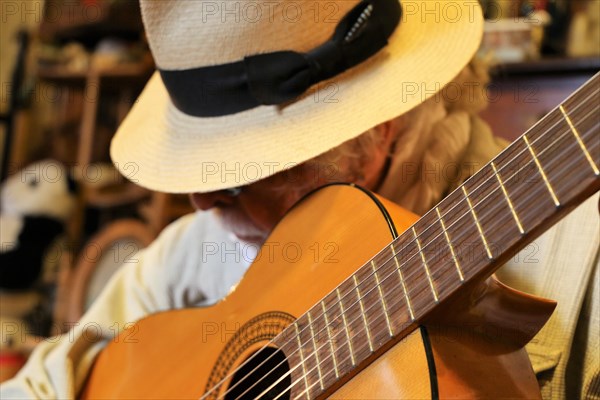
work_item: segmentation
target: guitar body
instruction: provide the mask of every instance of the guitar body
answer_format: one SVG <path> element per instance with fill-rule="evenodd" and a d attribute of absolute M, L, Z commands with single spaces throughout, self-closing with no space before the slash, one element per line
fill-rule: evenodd
<path fill-rule="evenodd" d="M 287 326 L 317 303 L 393 239 L 390 223 L 380 206 L 385 207 L 399 233 L 406 229 L 418 218 L 383 199 L 379 205 L 374 198 L 353 186 L 333 185 L 315 192 L 290 211 L 276 228 L 239 285 L 222 301 L 211 307 L 170 311 L 156 314 L 141 320 L 118 340 L 111 342 L 99 356 L 82 394 L 83 398 L 158 398 L 198 399 L 223 378 L 227 382 L 208 394 L 205 398 L 256 398 L 258 392 L 226 392 L 237 380 L 229 375 Z M 407 336 L 372 357 L 352 374 L 328 389 L 324 395 L 339 399 L 410 398 L 540 398 L 539 388 L 523 346 L 541 327 L 554 308 L 554 303 L 514 291 L 492 280 L 481 282 L 441 305 Z M 279 398 L 310 398 L 305 394 L 293 391 Z M 271 353 L 284 360 L 288 355 L 274 349 Z"/>

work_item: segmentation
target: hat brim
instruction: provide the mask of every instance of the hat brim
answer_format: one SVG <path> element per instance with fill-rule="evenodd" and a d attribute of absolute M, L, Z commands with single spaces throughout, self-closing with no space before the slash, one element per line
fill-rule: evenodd
<path fill-rule="evenodd" d="M 403 114 L 432 96 L 454 78 L 477 51 L 483 31 L 483 19 L 479 9 L 463 2 L 455 2 L 456 9 L 448 16 L 415 13 L 403 16 L 401 23 L 385 48 L 366 62 L 330 80 L 316 85 L 301 99 L 284 107 L 264 106 L 229 116 L 210 118 L 191 117 L 174 108 L 158 73 L 154 74 L 112 140 L 111 157 L 122 174 L 133 182 L 153 190 L 172 193 L 208 192 L 249 184 L 295 166 L 329 150 L 381 123 Z"/>

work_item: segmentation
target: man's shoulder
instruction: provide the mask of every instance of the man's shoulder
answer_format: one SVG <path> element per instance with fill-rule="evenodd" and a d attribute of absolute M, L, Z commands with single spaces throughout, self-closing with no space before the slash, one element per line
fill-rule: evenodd
<path fill-rule="evenodd" d="M 230 241 L 230 234 L 223 227 L 213 212 L 205 212 L 199 211 L 194 213 L 188 214 L 179 218 L 167 226 L 154 241 L 149 248 L 150 251 L 157 251 L 166 255 L 170 258 L 182 252 L 184 252 L 189 255 L 196 249 L 200 248 L 202 243 L 211 242 L 225 242 Z"/>
<path fill-rule="evenodd" d="M 154 270 L 157 274 L 152 280 L 155 284 L 158 279 L 161 285 L 166 284 L 169 295 L 168 304 L 173 308 L 204 305 L 213 303 L 227 294 L 232 286 L 237 283 L 249 265 L 249 261 L 241 255 L 239 243 L 223 226 L 213 212 L 199 212 L 181 217 L 167 226 L 148 249 L 144 256 L 148 262 L 154 265 Z"/>
<path fill-rule="evenodd" d="M 166 226 L 158 236 L 156 241 L 169 242 L 179 239 L 186 238 L 190 235 L 196 237 L 212 232 L 220 232 L 222 229 L 218 221 L 212 212 L 194 212 L 181 217 Z"/>

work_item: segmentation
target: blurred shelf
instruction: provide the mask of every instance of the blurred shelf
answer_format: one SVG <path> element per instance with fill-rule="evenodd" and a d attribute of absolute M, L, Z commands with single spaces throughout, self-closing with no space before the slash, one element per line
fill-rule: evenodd
<path fill-rule="evenodd" d="M 130 182 L 119 185 L 115 185 L 110 187 L 104 188 L 85 187 L 85 197 L 87 205 L 98 208 L 111 208 L 136 203 L 150 196 L 151 192 L 148 190 Z"/>
<path fill-rule="evenodd" d="M 139 84 L 147 81 L 154 71 L 154 63 L 145 61 L 138 63 L 128 63 L 120 64 L 107 68 L 93 68 L 83 71 L 74 71 L 60 65 L 54 66 L 38 66 L 37 76 L 42 80 L 49 81 L 65 85 L 83 85 L 92 77 L 99 79 L 108 84 L 113 83 L 117 84 L 126 83 L 130 86 L 137 83 Z"/>
<path fill-rule="evenodd" d="M 53 42 L 66 43 L 70 41 L 77 41 L 89 47 L 95 46 L 99 41 L 106 37 L 116 37 L 127 40 L 138 40 L 144 35 L 139 2 L 127 0 L 122 1 L 108 0 L 46 0 L 43 4 L 43 17 L 39 29 L 40 38 L 46 42 Z"/>
<path fill-rule="evenodd" d="M 124 63 L 102 68 L 94 65 L 86 70 L 73 71 L 62 65 L 38 65 L 37 76 L 40 81 L 47 82 L 60 91 L 54 104 L 56 124 L 57 130 L 66 125 L 72 117 L 79 126 L 76 165 L 84 169 L 105 157 L 98 157 L 99 121 L 102 108 L 111 110 L 114 120 L 109 132 L 116 131 L 118 124 L 124 119 L 134 102 L 137 95 L 154 71 L 154 65 L 150 53 L 139 62 Z M 78 215 L 72 219 L 69 229 L 70 237 L 75 238 L 81 237 L 85 222 L 85 208 L 90 207 L 102 210 L 101 215 L 108 215 L 113 208 L 132 205 L 152 196 L 149 191 L 132 183 L 127 182 L 102 188 L 92 186 L 84 186 L 79 197 Z"/>
<path fill-rule="evenodd" d="M 545 58 L 523 62 L 499 64 L 492 69 L 493 76 L 519 76 L 544 75 L 562 75 L 567 74 L 594 73 L 600 70 L 600 57 L 570 58 Z"/>

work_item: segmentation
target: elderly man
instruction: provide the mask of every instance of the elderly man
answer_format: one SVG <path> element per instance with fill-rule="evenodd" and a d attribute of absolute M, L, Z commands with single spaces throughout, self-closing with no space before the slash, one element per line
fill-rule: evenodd
<path fill-rule="evenodd" d="M 142 11 L 150 45 L 159 69 L 112 141 L 111 156 L 127 177 L 152 190 L 190 194 L 191 201 L 201 212 L 180 219 L 167 228 L 155 242 L 137 257 L 137 262 L 123 266 L 74 331 L 58 340 L 41 344 L 17 378 L 2 387 L 2 398 L 72 398 L 80 391 L 95 356 L 106 341 L 91 342 L 84 329 L 91 324 L 102 327 L 103 340 L 111 338 L 115 330 L 154 312 L 177 308 L 207 306 L 223 298 L 242 277 L 251 262 L 248 249 L 264 242 L 273 228 L 297 201 L 314 189 L 332 181 L 357 183 L 421 215 L 501 150 L 505 143 L 494 138 L 487 126 L 474 115 L 481 107 L 486 68 L 471 61 L 482 34 L 482 17 L 477 1 L 426 1 L 370 0 L 274 2 L 141 1 Z M 565 396 L 563 377 L 551 395 Z M 539 370 L 554 368 L 558 359 L 533 367 Z M 444 93 L 450 82 L 459 96 Z M 588 256 L 585 277 L 593 270 Z M 580 250 L 593 253 L 594 246 Z M 593 224 L 584 228 L 593 233 Z"/>

